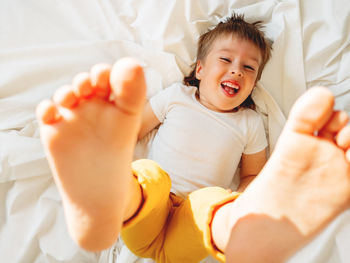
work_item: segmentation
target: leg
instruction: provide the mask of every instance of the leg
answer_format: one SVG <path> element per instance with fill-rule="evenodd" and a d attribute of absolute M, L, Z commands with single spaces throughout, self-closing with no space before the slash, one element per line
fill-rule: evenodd
<path fill-rule="evenodd" d="M 63 87 L 56 92 L 52 101 L 44 101 L 37 106 L 37 117 L 39 121 L 41 137 L 55 181 L 61 194 L 68 228 L 74 240 L 85 249 L 95 251 L 104 249 L 112 245 L 117 239 L 123 222 L 134 214 L 141 202 L 141 189 L 131 173 L 131 165 L 134 147 L 136 143 L 146 91 L 145 83 L 142 69 L 133 59 L 123 59 L 115 64 L 112 70 L 106 65 L 98 65 L 92 68 L 91 73 L 81 73 L 74 78 L 72 85 Z M 113 95 L 113 101 L 109 100 L 111 91 Z"/>
<path fill-rule="evenodd" d="M 152 258 L 157 260 L 157 262 L 165 262 L 166 257 L 164 253 L 163 246 L 166 234 L 164 234 L 169 220 L 169 216 L 172 212 L 174 205 L 173 199 L 169 198 L 171 185 L 170 177 L 167 174 L 160 166 L 153 161 L 149 160 L 136 160 L 132 165 L 133 174 L 137 177 L 142 189 L 142 194 L 144 198 L 142 206 L 137 212 L 135 216 L 124 222 L 121 235 L 124 242 L 132 252 L 140 257 L 147 258 Z"/>
<path fill-rule="evenodd" d="M 282 262 L 298 249 L 309 241 L 334 218 L 341 212 L 348 208 L 350 204 L 350 128 L 346 125 L 348 118 L 344 112 L 335 112 L 333 108 L 334 100 L 332 95 L 326 88 L 312 88 L 297 101 L 292 110 L 285 128 L 280 137 L 274 153 L 258 177 L 236 201 L 221 207 L 214 217 L 212 227 L 212 236 L 217 246 L 226 254 L 227 262 Z"/>

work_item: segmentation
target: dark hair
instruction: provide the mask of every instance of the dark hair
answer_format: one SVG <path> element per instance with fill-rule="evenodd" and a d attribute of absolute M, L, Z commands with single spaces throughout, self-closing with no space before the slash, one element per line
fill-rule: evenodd
<path fill-rule="evenodd" d="M 262 26 L 262 21 L 258 21 L 253 23 L 249 23 L 244 20 L 244 15 L 237 14 L 233 13 L 233 14 L 222 22 L 221 22 L 211 30 L 201 35 L 198 42 L 197 52 L 197 56 L 196 61 L 204 61 L 209 52 L 212 47 L 215 40 L 219 37 L 225 35 L 234 35 L 242 39 L 250 41 L 259 48 L 262 56 L 262 61 L 259 67 L 257 76 L 257 80 L 259 80 L 261 76 L 263 68 L 271 57 L 271 44 L 265 37 L 261 30 Z M 193 69 L 189 75 L 184 77 L 183 81 L 185 85 L 190 86 L 196 86 L 198 89 L 200 81 L 196 77 L 196 64 L 194 64 Z M 255 109 L 255 105 L 250 94 L 247 98 L 239 107 L 243 107 Z"/>

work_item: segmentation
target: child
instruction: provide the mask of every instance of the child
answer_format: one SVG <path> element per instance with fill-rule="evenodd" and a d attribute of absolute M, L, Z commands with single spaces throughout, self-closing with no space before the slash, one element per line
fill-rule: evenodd
<path fill-rule="evenodd" d="M 187 86 L 177 82 L 151 98 L 145 107 L 139 134 L 139 140 L 159 125 L 159 127 L 150 147 L 148 158 L 157 162 L 169 175 L 171 179 L 171 192 L 183 198 L 195 190 L 210 186 L 217 186 L 227 189 L 232 182 L 239 163 L 241 160 L 240 179 L 240 184 L 237 191 L 243 191 L 253 179 L 261 170 L 266 161 L 265 149 L 267 144 L 262 118 L 253 110 L 254 104 L 250 95 L 270 55 L 270 47 L 259 29 L 259 23 L 250 24 L 244 21 L 242 16 L 234 15 L 223 22 L 219 23 L 216 27 L 199 38 L 196 67 L 185 80 Z"/>
<path fill-rule="evenodd" d="M 42 139 L 54 177 L 61 195 L 69 230 L 73 238 L 83 248 L 93 251 L 105 249 L 116 241 L 123 225 L 122 234 L 125 241 L 137 255 L 154 258 L 159 262 L 197 262 L 211 253 L 220 260 L 225 261 L 224 251 L 229 262 L 265 262 L 282 261 L 308 241 L 339 213 L 349 206 L 350 194 L 350 128 L 345 126 L 348 120 L 346 113 L 333 111 L 333 96 L 324 88 L 314 89 L 301 98 L 292 110 L 290 118 L 270 160 L 258 177 L 236 201 L 239 193 L 229 193 L 220 187 L 207 187 L 191 193 L 186 200 L 170 194 L 170 178 L 154 161 L 142 160 L 132 163 L 133 152 L 137 136 L 148 132 L 141 128 L 144 120 L 142 113 L 144 108 L 145 88 L 143 72 L 134 60 L 125 59 L 116 63 L 111 73 L 109 66 L 99 65 L 92 68 L 91 72 L 78 75 L 70 86 L 63 87 L 54 94 L 53 101 L 44 101 L 38 106 L 37 111 Z M 242 94 L 249 95 L 258 75 L 255 71 L 263 65 L 262 54 L 257 58 L 253 56 L 255 46 L 243 39 L 241 43 L 246 47 L 245 52 L 224 48 L 233 58 L 222 57 L 232 66 L 228 72 L 240 79 L 249 79 L 241 83 L 219 81 L 221 74 L 221 66 L 212 67 L 211 52 L 216 51 L 215 42 L 204 60 L 197 63 L 196 75 L 202 83 L 219 83 L 225 99 L 219 99 L 211 85 L 200 87 L 198 104 L 213 111 L 228 111 L 240 105 L 242 101 L 236 101 Z M 241 63 L 241 71 L 237 71 L 235 63 L 244 61 L 242 53 L 254 61 L 252 75 L 243 75 L 242 67 L 247 63 Z M 226 36 L 216 43 L 236 44 L 236 38 Z M 113 102 L 108 100 L 112 88 Z M 337 139 L 329 141 L 330 135 Z M 234 88 L 240 88 L 236 95 Z M 319 135 L 313 136 L 317 130 Z"/>

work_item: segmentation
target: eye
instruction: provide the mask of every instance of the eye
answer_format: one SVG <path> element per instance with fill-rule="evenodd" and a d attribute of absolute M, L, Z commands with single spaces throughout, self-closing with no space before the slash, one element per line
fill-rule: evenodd
<path fill-rule="evenodd" d="M 249 65 L 245 65 L 244 68 L 249 69 L 247 70 L 255 71 L 254 67 L 253 67 Z"/>
<path fill-rule="evenodd" d="M 220 57 L 220 60 L 225 61 L 223 62 L 231 63 L 231 60 L 228 58 L 224 57 Z"/>

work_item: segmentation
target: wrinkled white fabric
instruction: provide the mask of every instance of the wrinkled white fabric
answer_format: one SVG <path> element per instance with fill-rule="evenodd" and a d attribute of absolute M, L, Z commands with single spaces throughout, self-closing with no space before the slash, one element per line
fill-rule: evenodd
<path fill-rule="evenodd" d="M 133 56 L 139 59 L 145 68 L 149 97 L 176 81 L 181 81 L 182 77 L 190 71 L 190 66 L 194 61 L 198 36 L 233 10 L 244 13 L 248 21 L 264 20 L 266 35 L 273 41 L 273 55 L 264 72 L 254 96 L 260 110 L 266 112 L 265 122 L 272 150 L 290 108 L 296 98 L 312 85 L 321 84 L 329 86 L 336 96 L 336 107 L 350 112 L 350 75 L 349 20 L 350 6 L 347 0 L 310 0 L 306 1 L 290 0 L 281 1 L 275 0 L 182 1 L 134 0 L 64 0 L 56 1 L 34 0 L 2 0 L 0 11 L 0 212 L 0 257 L 2 262 L 120 262 L 125 263 L 150 261 L 141 259 L 135 259 L 121 245 L 99 254 L 85 252 L 76 246 L 69 237 L 63 216 L 61 201 L 51 176 L 40 142 L 34 114 L 35 107 L 40 100 L 51 97 L 55 89 L 69 82 L 76 73 L 87 70 L 94 64 L 100 62 L 112 63 L 123 56 Z M 310 244 L 293 257 L 289 262 L 350 262 L 348 246 L 350 214 L 346 211 Z M 147 150 L 149 137 L 139 143 L 135 156 L 143 156 Z"/>

